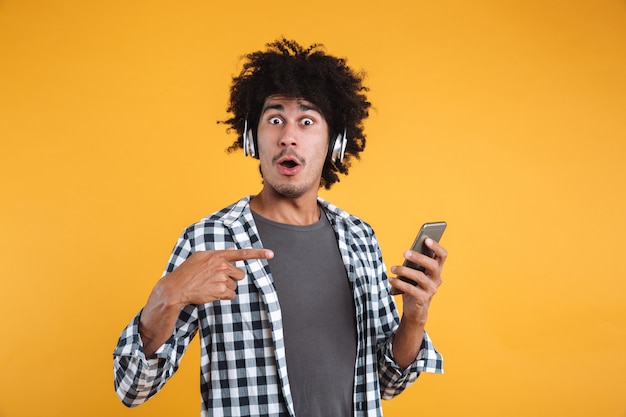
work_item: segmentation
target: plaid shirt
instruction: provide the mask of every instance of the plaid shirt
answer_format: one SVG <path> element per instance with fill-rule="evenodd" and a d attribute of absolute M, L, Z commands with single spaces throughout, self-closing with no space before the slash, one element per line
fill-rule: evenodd
<path fill-rule="evenodd" d="M 138 329 L 140 312 L 123 331 L 114 352 L 114 375 L 116 392 L 124 404 L 130 407 L 139 405 L 158 392 L 177 369 L 188 344 L 198 331 L 200 335 L 202 416 L 295 416 L 287 371 L 281 312 L 267 261 L 258 259 L 236 263 L 247 272 L 246 278 L 238 283 L 236 299 L 197 305 L 189 305 L 182 309 L 172 336 L 158 349 L 153 358 L 145 358 Z M 387 280 L 386 270 L 376 238 L 370 226 L 320 198 L 320 202 L 335 232 L 354 297 L 357 332 L 357 356 L 354 379 L 354 417 L 382 416 L 381 399 L 390 399 L 399 394 L 418 377 L 420 372 L 443 372 L 442 357 L 435 349 L 426 333 L 416 361 L 406 369 L 402 369 L 395 363 L 392 353 L 392 339 L 399 322 L 399 317 Z M 227 249 L 234 246 L 238 248 L 261 248 L 262 244 L 249 207 L 249 196 L 185 229 L 176 245 L 164 274 L 170 273 L 195 251 Z"/>

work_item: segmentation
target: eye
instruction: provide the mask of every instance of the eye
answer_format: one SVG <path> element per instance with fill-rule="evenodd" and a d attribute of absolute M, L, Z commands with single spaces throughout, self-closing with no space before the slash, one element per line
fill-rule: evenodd
<path fill-rule="evenodd" d="M 308 126 L 312 125 L 314 124 L 314 120 L 310 118 L 303 118 L 301 122 L 303 125 Z"/>
<path fill-rule="evenodd" d="M 267 121 L 271 124 L 277 125 L 282 123 L 282 119 L 281 118 L 274 116 L 276 117 L 272 117 Z"/>

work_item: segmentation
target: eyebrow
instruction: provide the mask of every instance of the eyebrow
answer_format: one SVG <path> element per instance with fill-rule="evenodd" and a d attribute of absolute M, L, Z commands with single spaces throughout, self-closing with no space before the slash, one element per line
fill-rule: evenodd
<path fill-rule="evenodd" d="M 302 103 L 301 101 L 298 101 L 298 110 L 303 111 L 315 111 L 321 115 L 322 113 L 320 109 L 316 105 Z M 269 110 L 277 110 L 283 112 L 285 107 L 279 103 L 271 104 L 271 103 L 264 106 L 262 110 L 261 114 L 263 114 Z"/>

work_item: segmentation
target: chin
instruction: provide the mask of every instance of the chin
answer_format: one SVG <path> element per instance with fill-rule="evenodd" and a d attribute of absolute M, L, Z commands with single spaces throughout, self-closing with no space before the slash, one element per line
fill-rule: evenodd
<path fill-rule="evenodd" d="M 275 192 L 281 196 L 289 198 L 298 198 L 302 196 L 307 193 L 310 189 L 310 187 L 306 185 L 298 184 L 269 184 Z"/>

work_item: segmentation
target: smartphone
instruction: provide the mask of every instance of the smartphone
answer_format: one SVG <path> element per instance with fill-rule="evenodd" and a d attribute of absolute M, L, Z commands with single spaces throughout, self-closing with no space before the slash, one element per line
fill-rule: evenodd
<path fill-rule="evenodd" d="M 424 224 L 420 229 L 412 245 L 411 250 L 424 254 L 432 258 L 433 253 L 424 243 L 427 237 L 439 242 L 447 225 L 447 222 L 430 222 Z M 403 265 L 420 271 L 424 271 L 423 267 L 407 260 L 405 260 Z M 418 284 L 414 281 L 398 275 L 398 279 L 416 286 Z M 403 293 L 394 287 L 392 287 L 391 292 L 392 295 L 398 295 Z"/>

